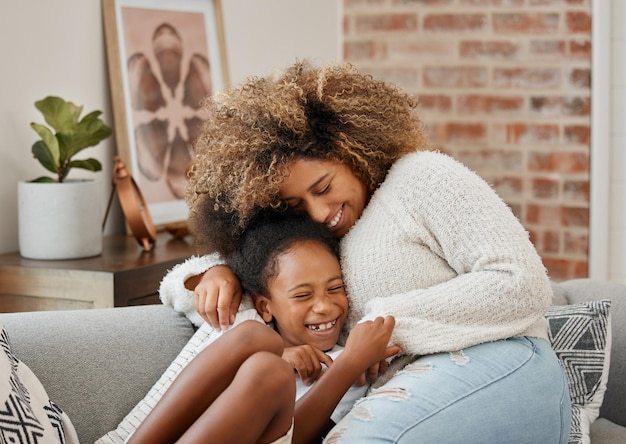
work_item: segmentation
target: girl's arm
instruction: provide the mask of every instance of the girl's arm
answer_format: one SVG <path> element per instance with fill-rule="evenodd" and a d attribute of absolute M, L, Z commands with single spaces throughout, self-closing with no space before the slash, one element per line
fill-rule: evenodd
<path fill-rule="evenodd" d="M 303 382 L 307 386 L 315 382 L 322 374 L 322 363 L 328 368 L 333 364 L 332 358 L 322 351 L 310 345 L 301 345 L 297 346 L 286 347 L 283 352 L 282 359 L 288 362 L 292 367 L 297 375 Z"/>
<path fill-rule="evenodd" d="M 389 316 L 384 318 L 380 317 L 372 321 L 363 322 L 354 327 L 349 336 L 344 350 L 310 390 L 296 402 L 293 443 L 309 443 L 327 431 L 331 415 L 341 399 L 348 390 L 367 369 L 374 364 L 401 352 L 400 346 L 387 346 L 395 323 L 394 318 Z"/>

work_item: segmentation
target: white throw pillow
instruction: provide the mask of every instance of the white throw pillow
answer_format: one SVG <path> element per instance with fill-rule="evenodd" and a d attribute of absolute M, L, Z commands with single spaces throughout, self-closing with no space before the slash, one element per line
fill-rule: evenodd
<path fill-rule="evenodd" d="M 80 444 L 74 427 L 69 418 L 60 407 L 50 400 L 45 389 L 37 377 L 27 365 L 21 361 L 13 354 L 8 335 L 1 323 L 0 326 L 0 389 L 0 443 L 43 443 Z"/>

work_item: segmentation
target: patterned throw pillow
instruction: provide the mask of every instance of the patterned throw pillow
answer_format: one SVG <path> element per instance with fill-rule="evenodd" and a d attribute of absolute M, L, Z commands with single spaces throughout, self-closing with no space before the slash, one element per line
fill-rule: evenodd
<path fill-rule="evenodd" d="M 0 386 L 0 443 L 45 443 L 80 444 L 76 432 L 68 416 L 62 411 L 60 407 L 50 400 L 43 385 L 29 367 L 17 358 L 12 351 L 8 336 L 2 324 L 0 324 Z"/>
<path fill-rule="evenodd" d="M 565 371 L 569 385 L 573 415 L 569 440 L 569 444 L 590 444 L 590 425 L 597 419 L 607 386 L 611 344 L 610 311 L 611 302 L 607 300 L 598 300 L 569 305 L 551 307 L 546 314 L 549 325 L 549 339 Z"/>

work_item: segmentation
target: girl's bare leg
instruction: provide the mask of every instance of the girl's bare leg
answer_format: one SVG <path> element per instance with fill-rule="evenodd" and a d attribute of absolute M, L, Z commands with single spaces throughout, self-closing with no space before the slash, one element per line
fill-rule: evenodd
<path fill-rule="evenodd" d="M 194 425 L 194 429 L 201 424 L 194 424 L 230 386 L 243 364 L 252 356 L 260 352 L 275 355 L 280 358 L 283 348 L 282 338 L 270 328 L 256 321 L 246 321 L 226 333 L 196 356 L 179 375 L 130 439 L 128 443 L 172 444 Z M 247 428 L 252 418 L 244 416 L 236 409 L 223 412 L 237 420 L 239 429 Z M 232 400 L 245 404 L 247 400 L 257 403 L 249 392 L 234 391 L 232 396 L 242 396 L 242 400 Z M 265 416 L 265 405 L 260 403 L 255 414 Z M 205 430 L 221 425 L 210 422 L 203 426 Z M 258 385 L 258 372 L 249 371 L 240 375 L 256 376 Z M 274 368 L 270 373 L 261 375 L 269 380 L 273 379 Z M 291 377 L 291 386 L 295 385 L 293 372 L 290 367 Z M 260 387 L 248 386 L 248 390 L 255 392 Z M 266 427 L 272 423 L 273 417 L 266 419 Z M 282 362 L 278 362 L 276 373 L 279 374 Z M 269 396 L 269 402 L 274 401 L 273 397 Z M 293 408 L 294 395 L 290 404 Z"/>
<path fill-rule="evenodd" d="M 183 443 L 202 443 L 209 442 L 213 444 L 250 443 L 269 443 L 285 435 L 291 426 L 294 414 L 295 396 L 295 380 L 293 368 L 279 356 L 268 352 L 258 352 L 249 358 L 240 368 L 232 383 L 187 431 L 178 442 Z"/>

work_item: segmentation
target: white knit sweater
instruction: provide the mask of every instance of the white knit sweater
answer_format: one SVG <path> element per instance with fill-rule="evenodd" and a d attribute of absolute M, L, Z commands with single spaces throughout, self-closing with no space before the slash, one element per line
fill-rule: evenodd
<path fill-rule="evenodd" d="M 401 345 L 407 354 L 421 355 L 444 351 L 454 351 L 476 344 L 521 335 L 548 338 L 543 314 L 550 304 L 552 293 L 545 269 L 526 232 L 510 210 L 483 179 L 449 156 L 434 152 L 418 152 L 408 155 L 396 162 L 379 188 L 373 195 L 362 216 L 341 242 L 342 267 L 350 303 L 347 330 L 363 318 L 369 319 L 382 315 L 393 315 L 397 321 L 391 342 Z M 213 255 L 191 258 L 168 273 L 161 283 L 160 296 L 163 302 L 184 313 L 197 325 L 202 321 L 193 308 L 193 293 L 184 288 L 184 279 L 223 262 Z"/>
<path fill-rule="evenodd" d="M 510 210 L 483 179 L 450 157 L 436 152 L 418 152 L 406 156 L 394 164 L 384 182 L 374 194 L 361 217 L 341 242 L 342 267 L 350 301 L 348 330 L 363 317 L 370 318 L 381 315 L 394 315 L 396 323 L 392 339 L 408 353 L 421 355 L 444 351 L 454 351 L 476 344 L 521 335 L 547 338 L 547 323 L 542 316 L 551 303 L 552 290 L 544 267 L 526 232 Z"/>

